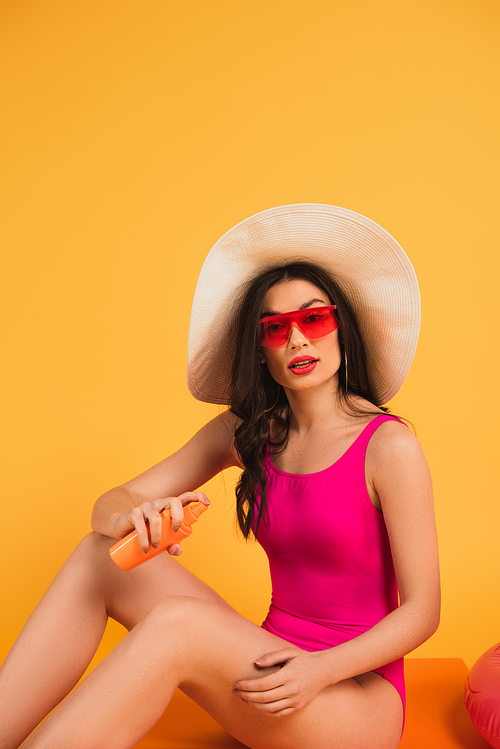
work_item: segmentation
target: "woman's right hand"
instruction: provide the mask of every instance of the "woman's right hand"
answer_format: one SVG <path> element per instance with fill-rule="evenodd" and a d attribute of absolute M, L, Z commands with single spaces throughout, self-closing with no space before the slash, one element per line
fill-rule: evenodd
<path fill-rule="evenodd" d="M 110 519 L 116 538 L 122 538 L 135 529 L 137 533 L 140 547 L 146 554 L 150 545 L 156 549 L 160 541 L 162 524 L 163 519 L 160 513 L 166 509 L 170 509 L 172 530 L 177 531 L 180 527 L 184 517 L 183 512 L 183 507 L 192 502 L 200 501 L 209 506 L 210 502 L 203 492 L 186 492 L 178 496 L 168 497 L 141 504 L 124 513 L 115 513 Z M 183 547 L 179 544 L 174 544 L 166 549 L 172 555 L 180 555 Z"/>

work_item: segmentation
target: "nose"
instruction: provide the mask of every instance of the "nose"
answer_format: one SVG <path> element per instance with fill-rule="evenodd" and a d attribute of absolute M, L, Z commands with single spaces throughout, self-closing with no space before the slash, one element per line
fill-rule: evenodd
<path fill-rule="evenodd" d="M 307 347 L 309 345 L 309 341 L 300 328 L 296 322 L 292 322 L 291 328 L 289 336 L 288 345 L 291 349 Z"/>

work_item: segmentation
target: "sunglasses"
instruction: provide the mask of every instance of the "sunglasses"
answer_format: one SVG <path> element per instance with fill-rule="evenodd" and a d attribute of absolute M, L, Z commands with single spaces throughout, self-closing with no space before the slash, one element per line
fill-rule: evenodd
<path fill-rule="evenodd" d="M 327 335 L 341 326 L 333 311 L 336 309 L 336 305 L 321 307 L 314 307 L 272 316 L 260 320 L 260 345 L 267 347 L 278 347 L 288 343 L 293 322 L 306 337 L 313 340 Z"/>

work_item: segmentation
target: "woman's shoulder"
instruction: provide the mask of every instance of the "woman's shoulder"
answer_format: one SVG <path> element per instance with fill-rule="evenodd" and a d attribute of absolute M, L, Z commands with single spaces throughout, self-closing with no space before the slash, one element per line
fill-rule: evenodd
<path fill-rule="evenodd" d="M 377 497 L 387 525 L 389 519 L 393 532 L 395 521 L 403 528 L 409 519 L 426 507 L 432 513 L 432 480 L 428 464 L 419 441 L 414 433 L 404 423 L 392 419 L 383 422 L 372 436 L 367 448 L 365 466 L 367 484 L 373 495 Z"/>
<path fill-rule="evenodd" d="M 422 460 L 423 456 L 422 448 L 418 439 L 410 427 L 397 417 L 393 417 L 382 421 L 377 427 L 370 439 L 367 450 L 367 464 L 380 467 L 395 463 L 401 463 L 405 461 Z"/>

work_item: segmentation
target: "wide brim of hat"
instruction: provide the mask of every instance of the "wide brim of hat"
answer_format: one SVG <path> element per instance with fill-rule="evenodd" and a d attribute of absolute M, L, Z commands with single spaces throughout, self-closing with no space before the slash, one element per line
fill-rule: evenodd
<path fill-rule="evenodd" d="M 304 260 L 315 263 L 326 269 L 341 287 L 355 311 L 366 348 L 370 382 L 378 403 L 383 404 L 390 400 L 400 388 L 408 372 L 416 350 L 420 325 L 420 299 L 417 279 L 410 261 L 398 242 L 379 225 L 362 215 L 343 208 L 321 204 L 302 203 L 275 207 L 253 215 L 230 229 L 215 243 L 202 266 L 193 301 L 188 342 L 187 380 L 189 389 L 195 398 L 210 403 L 229 404 L 229 387 L 234 350 L 230 332 L 242 291 L 259 272 L 269 267 L 297 260 Z"/>

